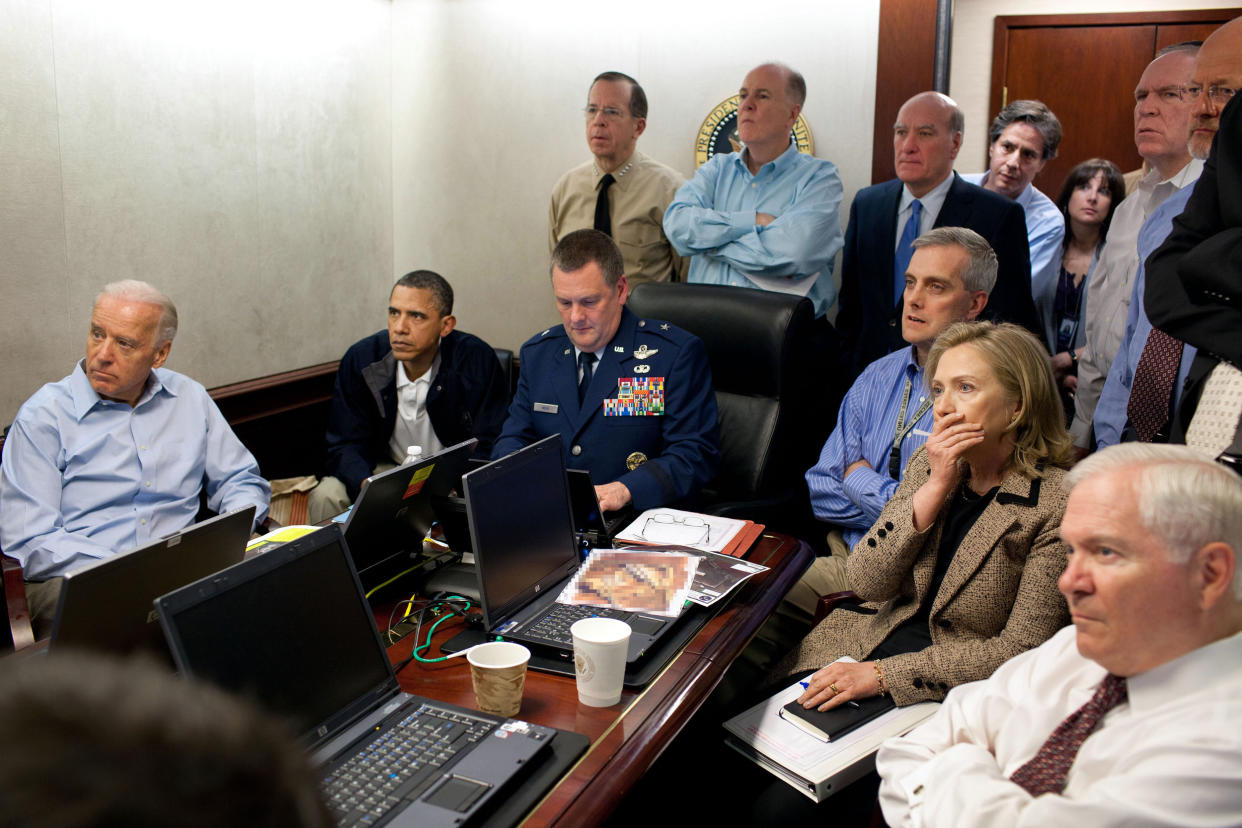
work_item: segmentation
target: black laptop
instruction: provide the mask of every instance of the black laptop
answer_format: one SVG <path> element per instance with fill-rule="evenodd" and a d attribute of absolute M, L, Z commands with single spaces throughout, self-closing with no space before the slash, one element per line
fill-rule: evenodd
<path fill-rule="evenodd" d="M 404 575 L 429 572 L 452 561 L 455 557 L 447 551 L 425 552 L 422 541 L 436 519 L 436 500 L 446 497 L 458 487 L 478 440 L 470 439 L 408 465 L 403 465 L 365 480 L 357 500 L 344 524 L 344 535 L 363 586 L 367 592 Z"/>
<path fill-rule="evenodd" d="M 402 693 L 337 525 L 331 525 L 157 599 L 156 605 L 177 665 L 185 673 L 249 697 L 291 722 L 324 772 L 323 793 L 342 825 L 468 826 L 482 822 L 511 824 L 536 802 L 587 746 L 586 737 L 511 719 L 506 719 Z"/>
<path fill-rule="evenodd" d="M 615 535 L 624 529 L 633 518 L 633 510 L 627 507 L 617 512 L 607 513 L 601 510 L 589 470 L 567 469 L 568 484 L 572 507 L 575 529 L 581 542 L 593 548 L 610 548 Z"/>
<path fill-rule="evenodd" d="M 56 610 L 49 649 L 80 648 L 123 654 L 141 650 L 166 659 L 171 658 L 152 604 L 156 597 L 242 561 L 251 534 L 256 508 L 252 505 L 201 522 L 178 533 L 133 550 L 108 558 L 65 575 Z"/>
<path fill-rule="evenodd" d="M 567 625 L 577 618 L 602 615 L 626 621 L 632 628 L 627 661 L 638 661 L 677 620 L 652 614 L 556 604 L 555 600 L 580 566 L 560 437 L 555 434 L 463 476 L 463 485 L 486 632 L 555 653 L 564 660 L 572 658 L 572 639 L 568 636 Z"/>

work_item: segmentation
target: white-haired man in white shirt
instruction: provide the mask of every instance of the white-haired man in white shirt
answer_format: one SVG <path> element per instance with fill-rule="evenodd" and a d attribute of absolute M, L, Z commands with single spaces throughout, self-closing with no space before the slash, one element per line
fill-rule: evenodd
<path fill-rule="evenodd" d="M 1184 446 L 1129 443 L 1107 448 L 1081 462 L 1065 479 L 1071 492 L 1060 532 L 1072 551 L 1060 583 L 1074 622 L 1043 645 L 1002 665 L 989 679 L 955 688 L 934 717 L 904 737 L 885 742 L 877 757 L 882 809 L 891 826 L 1089 825 L 1093 826 L 1238 825 L 1242 817 L 1242 577 L 1236 554 L 1242 546 L 1242 479 Z"/>

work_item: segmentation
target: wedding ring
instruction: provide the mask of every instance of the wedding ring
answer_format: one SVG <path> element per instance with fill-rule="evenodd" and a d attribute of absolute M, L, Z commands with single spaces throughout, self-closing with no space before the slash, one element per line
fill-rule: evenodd
<path fill-rule="evenodd" d="M 829 688 L 833 693 L 834 696 L 840 693 L 839 689 L 836 687 L 835 683 L 830 683 Z"/>

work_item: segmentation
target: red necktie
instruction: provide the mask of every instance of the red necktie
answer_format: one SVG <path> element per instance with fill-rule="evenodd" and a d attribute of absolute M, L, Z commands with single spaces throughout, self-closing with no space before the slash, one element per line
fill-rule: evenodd
<path fill-rule="evenodd" d="M 1154 327 L 1148 337 L 1136 368 L 1126 412 L 1140 441 L 1151 442 L 1156 433 L 1169 421 L 1171 396 L 1181 359 L 1183 342 Z"/>
<path fill-rule="evenodd" d="M 1049 793 L 1059 794 L 1064 788 L 1067 774 L 1083 742 L 1094 731 L 1105 714 L 1127 698 L 1125 679 L 1109 673 L 1101 683 L 1094 695 L 1088 702 L 1065 719 L 1053 732 L 1034 757 L 1014 772 L 1009 779 L 1025 789 L 1033 796 Z"/>

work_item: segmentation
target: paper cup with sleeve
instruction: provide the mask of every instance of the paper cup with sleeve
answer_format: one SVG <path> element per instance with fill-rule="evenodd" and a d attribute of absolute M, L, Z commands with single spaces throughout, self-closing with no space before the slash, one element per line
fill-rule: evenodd
<path fill-rule="evenodd" d="M 580 620 L 571 625 L 578 696 L 581 703 L 592 707 L 606 707 L 616 704 L 621 696 L 631 628 L 625 622 L 614 619 L 594 617 Z"/>
<path fill-rule="evenodd" d="M 478 709 L 483 712 L 506 717 L 516 716 L 520 710 L 530 652 L 526 647 L 516 643 L 497 641 L 475 646 L 466 654 L 471 670 L 471 676 Z"/>

